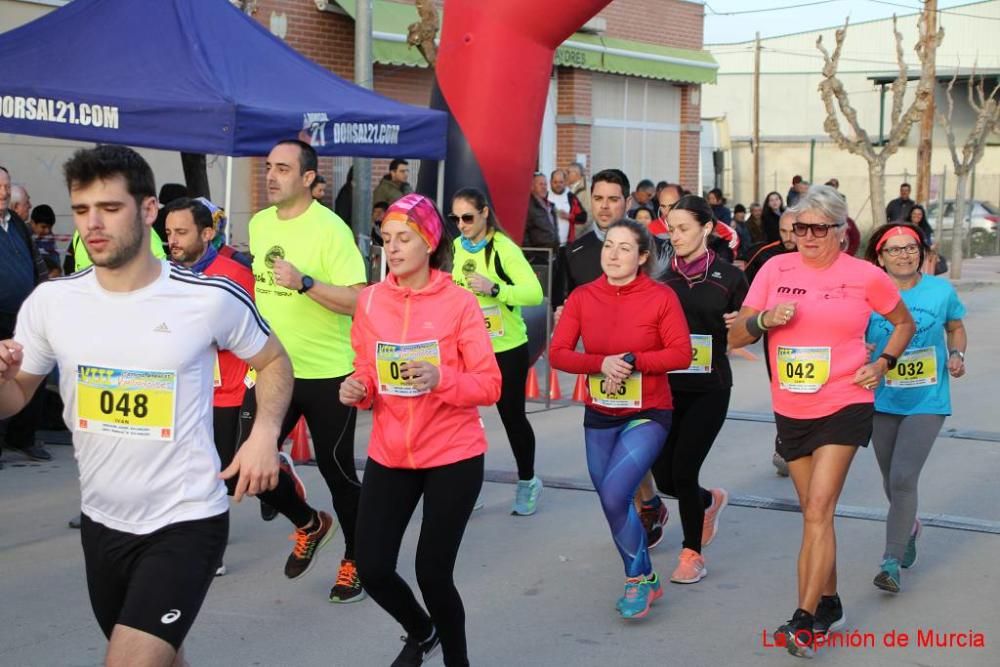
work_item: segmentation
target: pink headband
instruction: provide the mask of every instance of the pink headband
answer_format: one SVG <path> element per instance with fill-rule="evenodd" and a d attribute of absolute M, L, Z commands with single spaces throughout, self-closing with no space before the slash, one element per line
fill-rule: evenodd
<path fill-rule="evenodd" d="M 880 251 L 890 237 L 903 235 L 905 236 L 909 236 L 921 244 L 922 240 L 918 232 L 912 227 L 897 225 L 888 230 L 881 238 L 876 245 L 876 252 Z"/>
<path fill-rule="evenodd" d="M 443 224 L 439 215 L 431 200 L 419 194 L 410 193 L 393 203 L 387 210 L 383 223 L 393 220 L 404 222 L 414 229 L 433 251 L 437 248 L 443 233 Z"/>

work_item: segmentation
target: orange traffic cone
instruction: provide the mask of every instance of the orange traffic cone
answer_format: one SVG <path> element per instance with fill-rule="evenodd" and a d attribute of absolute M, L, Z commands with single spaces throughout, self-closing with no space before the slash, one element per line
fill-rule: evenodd
<path fill-rule="evenodd" d="M 308 462 L 312 459 L 312 455 L 309 442 L 309 436 L 304 419 L 300 417 L 300 419 L 291 433 L 292 444 L 291 456 L 294 463 L 304 463 Z"/>
<path fill-rule="evenodd" d="M 579 374 L 576 381 L 573 393 L 572 400 L 575 402 L 586 402 L 588 393 L 587 380 L 587 375 L 583 374 Z"/>
<path fill-rule="evenodd" d="M 550 368 L 549 381 L 548 387 L 550 400 L 561 400 L 561 390 L 559 382 L 558 373 L 554 368 Z"/>
<path fill-rule="evenodd" d="M 540 390 L 536 371 L 533 365 L 529 370 L 526 383 L 525 394 L 527 399 L 536 399 L 540 397 Z"/>

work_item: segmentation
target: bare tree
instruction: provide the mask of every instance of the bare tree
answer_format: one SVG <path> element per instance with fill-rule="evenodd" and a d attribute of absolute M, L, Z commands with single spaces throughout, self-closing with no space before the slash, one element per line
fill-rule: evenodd
<path fill-rule="evenodd" d="M 432 69 L 435 65 L 437 53 L 435 41 L 440 24 L 437 11 L 431 0 L 414 0 L 420 21 L 408 26 L 407 43 L 411 46 L 416 46 Z"/>
<path fill-rule="evenodd" d="M 977 113 L 976 121 L 963 146 L 960 158 L 958 151 L 952 121 L 954 106 L 953 89 L 958 76 L 957 71 L 952 78 L 947 89 L 948 103 L 948 115 L 938 112 L 938 120 L 946 132 L 948 146 L 952 159 L 957 182 L 956 188 L 952 236 L 950 278 L 957 279 L 961 277 L 963 253 L 963 242 L 966 201 L 966 195 L 970 173 L 983 156 L 987 138 L 996 129 L 1000 128 L 1000 105 L 997 94 L 1000 89 L 1000 83 L 986 96 L 984 77 L 980 77 L 977 85 L 976 81 L 976 69 L 974 66 L 968 81 L 968 99 L 970 107 Z M 939 214 L 939 222 L 943 217 L 943 210 Z"/>
<path fill-rule="evenodd" d="M 867 132 L 860 124 L 857 112 L 852 106 L 843 84 L 837 76 L 837 72 L 848 25 L 848 20 L 835 34 L 836 45 L 832 56 L 824 46 L 820 35 L 815 44 L 823 55 L 825 62 L 819 89 L 827 114 L 823 128 L 839 147 L 864 158 L 868 164 L 873 223 L 877 226 L 886 222 L 885 189 L 884 181 L 886 162 L 908 135 L 913 124 L 919 122 L 934 93 L 935 81 L 933 65 L 937 49 L 943 38 L 943 28 L 934 35 L 928 35 L 928 26 L 925 14 L 919 21 L 920 39 L 914 48 L 921 62 L 921 76 L 917 85 L 914 98 L 908 108 L 904 111 L 904 98 L 907 86 L 908 74 L 902 46 L 903 35 L 898 31 L 895 15 L 893 21 L 898 69 L 898 75 L 891 85 L 892 99 L 890 132 L 882 150 L 876 150 Z M 841 129 L 838 109 L 853 132 L 853 138 L 848 138 Z"/>

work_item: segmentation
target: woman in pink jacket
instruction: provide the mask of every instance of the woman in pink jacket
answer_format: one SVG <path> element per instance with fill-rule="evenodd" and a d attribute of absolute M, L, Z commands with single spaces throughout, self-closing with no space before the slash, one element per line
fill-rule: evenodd
<path fill-rule="evenodd" d="M 453 570 L 462 537 L 482 484 L 487 441 L 477 407 L 496 404 L 501 392 L 501 376 L 476 298 L 440 269 L 450 256 L 452 244 L 442 239 L 443 223 L 433 203 L 421 195 L 409 194 L 390 206 L 380 226 L 391 275 L 383 282 L 369 287 L 360 294 L 351 332 L 356 372 L 341 385 L 340 398 L 343 403 L 375 411 L 362 487 L 357 533 L 357 563 L 368 594 L 403 626 L 407 633 L 404 648 L 392 665 L 419 665 L 442 647 L 445 665 L 468 665 L 463 604 L 453 581 Z M 406 582 L 395 571 L 402 537 L 421 496 L 423 500 L 423 518 L 414 566 L 427 611 L 420 606 Z"/>

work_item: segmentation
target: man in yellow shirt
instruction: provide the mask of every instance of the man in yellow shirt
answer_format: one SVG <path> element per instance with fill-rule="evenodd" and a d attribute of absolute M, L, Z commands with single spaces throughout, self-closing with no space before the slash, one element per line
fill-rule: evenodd
<path fill-rule="evenodd" d="M 354 459 L 355 409 L 342 405 L 338 398 L 341 381 L 353 372 L 354 355 L 350 342 L 350 328 L 358 294 L 366 282 L 365 266 L 350 229 L 335 213 L 312 198 L 311 188 L 317 176 L 318 158 L 312 146 L 297 140 L 280 141 L 269 154 L 266 165 L 267 194 L 271 206 L 257 213 L 250 221 L 249 230 L 257 306 L 287 350 L 292 361 L 295 380 L 291 402 L 283 424 L 281 442 L 303 416 L 312 435 L 316 461 L 333 497 L 333 505 L 345 537 L 345 554 L 329 598 L 333 602 L 354 602 L 364 596 L 354 563 L 354 534 L 360 490 Z M 316 552 L 334 533 L 323 514 L 312 511 L 310 522 L 302 524 L 283 508 L 277 508 L 296 523 L 296 545 L 285 571 L 291 579 L 308 569 Z"/>

